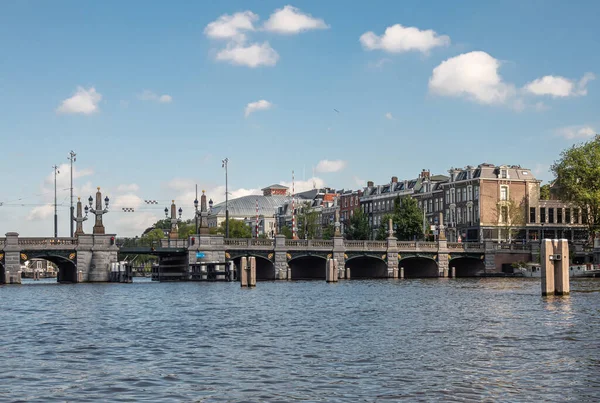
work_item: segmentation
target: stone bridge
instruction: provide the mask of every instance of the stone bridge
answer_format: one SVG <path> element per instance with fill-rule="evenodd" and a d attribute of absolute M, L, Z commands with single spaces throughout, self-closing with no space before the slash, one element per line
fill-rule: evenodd
<path fill-rule="evenodd" d="M 336 237 L 331 240 L 290 240 L 281 235 L 271 239 L 226 239 L 222 236 L 212 235 L 194 235 L 187 239 L 165 239 L 153 244 L 120 240 L 109 234 L 80 235 L 74 238 L 20 238 L 17 233 L 8 233 L 5 238 L 0 238 L 0 283 L 21 283 L 21 265 L 32 258 L 41 258 L 55 263 L 59 269 L 58 282 L 109 282 L 111 263 L 117 262 L 118 254 L 153 254 L 159 256 L 159 266 L 164 274 L 178 280 L 188 280 L 193 266 L 233 261 L 238 268 L 242 257 L 257 257 L 257 278 L 261 280 L 285 280 L 315 278 L 325 278 L 326 259 L 334 259 L 337 263 L 339 278 L 448 277 L 452 267 L 458 277 L 477 276 L 501 271 L 502 264 L 517 261 L 530 261 L 536 253 L 536 245 L 501 245 L 490 242 L 485 243 L 452 243 L 442 240 L 435 242 L 405 242 L 390 238 L 384 241 L 354 241 Z"/>
<path fill-rule="evenodd" d="M 339 278 L 398 278 L 403 271 L 405 277 L 437 277 L 447 275 L 450 267 L 456 267 L 457 276 L 474 276 L 496 271 L 494 258 L 496 250 L 494 244 L 464 243 L 449 243 L 444 240 L 436 242 L 402 242 L 392 238 L 382 241 L 352 241 L 337 237 L 331 240 L 291 240 L 279 235 L 272 239 L 225 239 L 220 236 L 196 236 L 180 242 L 177 246 L 188 248 L 188 261 L 190 265 L 203 262 L 233 260 L 237 267 L 242 256 L 253 256 L 257 258 L 257 279 L 278 279 L 325 278 L 326 259 L 334 259 L 338 261 Z M 163 241 L 166 247 L 169 241 Z"/>
<path fill-rule="evenodd" d="M 0 238 L 0 284 L 19 284 L 21 280 L 21 266 L 30 259 L 39 258 L 47 260 L 58 266 L 58 282 L 104 282 L 109 281 L 110 263 L 117 262 L 118 248 L 115 244 L 115 236 L 102 234 L 88 235 L 83 234 L 75 238 L 29 238 L 21 237 L 16 233 L 7 233 L 5 238 Z"/>

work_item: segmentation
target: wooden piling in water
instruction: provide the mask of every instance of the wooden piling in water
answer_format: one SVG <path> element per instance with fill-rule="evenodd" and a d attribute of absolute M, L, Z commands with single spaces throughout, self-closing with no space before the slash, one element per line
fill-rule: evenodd
<path fill-rule="evenodd" d="M 569 266 L 569 257 L 568 240 L 564 239 L 556 240 L 544 239 L 542 241 L 540 257 L 541 261 L 541 289 L 543 296 L 552 295 L 568 295 L 570 291 Z"/>

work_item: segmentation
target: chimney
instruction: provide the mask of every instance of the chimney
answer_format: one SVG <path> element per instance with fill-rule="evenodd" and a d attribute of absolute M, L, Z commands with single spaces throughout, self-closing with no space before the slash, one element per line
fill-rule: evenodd
<path fill-rule="evenodd" d="M 394 176 L 391 178 L 391 183 L 397 183 L 398 181 L 398 177 Z"/>
<path fill-rule="evenodd" d="M 367 183 L 367 187 L 372 187 L 374 186 L 374 182 L 372 181 L 368 181 Z"/>

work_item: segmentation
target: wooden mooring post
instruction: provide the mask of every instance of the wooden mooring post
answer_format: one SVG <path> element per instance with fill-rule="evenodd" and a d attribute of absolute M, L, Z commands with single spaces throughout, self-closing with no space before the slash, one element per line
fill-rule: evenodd
<path fill-rule="evenodd" d="M 544 239 L 542 241 L 540 257 L 541 261 L 541 287 L 543 296 L 552 295 L 568 295 L 570 291 L 569 266 L 569 253 L 568 240 L 564 239 Z"/>
<path fill-rule="evenodd" d="M 256 257 L 242 257 L 240 264 L 240 279 L 241 287 L 256 287 Z"/>
<path fill-rule="evenodd" d="M 326 262 L 326 282 L 338 282 L 338 266 L 337 259 L 328 258 Z"/>

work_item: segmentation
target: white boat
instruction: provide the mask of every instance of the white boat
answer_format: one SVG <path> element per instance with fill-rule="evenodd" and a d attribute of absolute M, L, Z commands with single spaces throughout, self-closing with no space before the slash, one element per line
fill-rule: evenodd
<path fill-rule="evenodd" d="M 569 268 L 569 273 L 570 277 L 600 277 L 600 265 L 584 264 L 580 265 L 571 265 Z M 528 263 L 524 268 L 517 269 L 522 273 L 524 277 L 528 277 L 541 278 L 541 264 Z"/>

